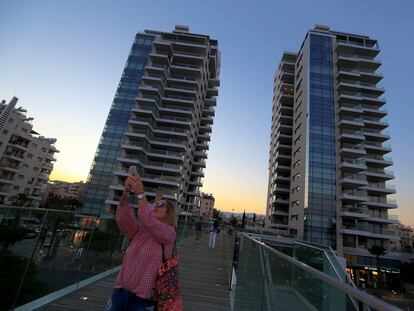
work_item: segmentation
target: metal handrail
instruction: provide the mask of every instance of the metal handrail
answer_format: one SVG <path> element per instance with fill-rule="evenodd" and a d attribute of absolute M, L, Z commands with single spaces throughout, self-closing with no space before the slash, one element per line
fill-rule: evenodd
<path fill-rule="evenodd" d="M 391 305 L 386 302 L 364 292 L 347 284 L 340 282 L 334 278 L 320 271 L 289 256 L 269 246 L 263 242 L 257 240 L 244 233 L 240 234 L 245 237 L 264 248 L 270 252 L 282 258 L 292 264 L 309 273 L 313 276 L 325 282 L 352 297 L 357 298 L 360 302 L 373 308 L 379 311 L 401 311 L 401 309 Z"/>

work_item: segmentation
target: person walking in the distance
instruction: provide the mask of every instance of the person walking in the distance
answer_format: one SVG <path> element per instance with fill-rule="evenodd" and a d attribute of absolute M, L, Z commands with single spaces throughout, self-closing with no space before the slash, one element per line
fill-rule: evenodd
<path fill-rule="evenodd" d="M 196 236 L 195 237 L 195 243 L 199 243 L 200 238 L 201 239 L 202 223 L 200 217 L 198 217 L 195 225 Z"/>
<path fill-rule="evenodd" d="M 172 202 L 165 200 L 161 200 L 154 204 L 149 204 L 144 194 L 144 189 L 140 176 L 134 173 L 127 178 L 125 185 L 125 189 L 116 212 L 116 221 L 121 231 L 131 239 L 130 244 L 125 253 L 119 274 L 116 280 L 113 293 L 106 306 L 106 311 L 130 311 L 155 310 L 155 303 L 153 295 L 156 286 L 157 270 L 163 259 L 162 245 L 164 245 L 165 253 L 167 260 L 172 252 L 174 243 L 176 236 L 176 217 L 175 206 Z M 135 192 L 138 203 L 138 213 L 139 224 L 128 202 L 130 192 Z"/>
<path fill-rule="evenodd" d="M 217 235 L 220 231 L 217 220 L 214 220 L 213 226 L 211 227 L 210 232 L 209 243 L 208 247 L 214 249 L 215 247 L 216 239 Z"/>

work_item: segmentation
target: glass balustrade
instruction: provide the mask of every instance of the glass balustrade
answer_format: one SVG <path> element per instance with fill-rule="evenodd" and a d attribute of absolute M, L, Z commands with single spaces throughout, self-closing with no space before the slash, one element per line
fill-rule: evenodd
<path fill-rule="evenodd" d="M 371 308 L 379 310 L 397 310 L 389 305 L 385 305 L 383 301 L 366 294 L 349 284 L 349 278 L 331 250 L 318 246 L 313 246 L 309 243 L 304 244 L 288 239 L 284 242 L 279 238 L 276 246 L 269 241 L 262 235 L 257 236 L 244 233 L 240 233 L 236 242 L 235 253 L 233 265 L 235 273 L 232 285 L 231 298 L 232 310 L 340 310 L 367 310 Z"/>
<path fill-rule="evenodd" d="M 79 285 L 84 281 L 92 277 L 96 277 L 105 272 L 109 274 L 117 271 L 117 267 L 121 264 L 124 252 L 128 246 L 129 240 L 120 231 L 117 226 L 114 214 L 97 215 L 77 212 L 76 210 L 63 210 L 55 209 L 31 208 L 5 207 L 3 205 L 0 209 L 0 241 L 1 245 L 0 258 L 0 269 L 2 273 L 2 284 L 8 284 L 1 291 L 2 306 L 7 310 L 16 307 L 73 285 Z M 177 229 L 177 243 L 194 235 L 194 224 L 190 222 L 179 222 Z"/>

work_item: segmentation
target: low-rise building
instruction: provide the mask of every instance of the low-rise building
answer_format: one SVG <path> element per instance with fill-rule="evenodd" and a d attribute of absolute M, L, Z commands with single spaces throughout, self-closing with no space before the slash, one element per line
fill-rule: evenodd
<path fill-rule="evenodd" d="M 413 246 L 413 241 L 414 229 L 409 226 L 406 226 L 400 223 L 395 223 L 397 224 L 391 224 L 390 227 L 390 231 L 394 233 L 395 235 L 400 237 L 400 239 L 398 240 L 394 240 L 390 242 L 390 249 L 393 250 L 399 251 L 400 250 L 412 250 Z"/>
<path fill-rule="evenodd" d="M 199 214 L 199 216 L 205 218 L 212 219 L 213 217 L 213 212 L 215 200 L 214 196 L 212 194 L 202 193 L 201 196 Z"/>
<path fill-rule="evenodd" d="M 53 170 L 54 154 L 60 151 L 55 148 L 56 139 L 43 137 L 33 129 L 32 123 L 33 119 L 26 116 L 26 110 L 21 107 L 15 108 L 19 98 L 13 97 L 8 104 L 3 100 L 0 104 L 0 204 L 12 204 L 13 197 L 21 193 L 26 194 L 32 201 L 34 206 L 38 206 L 46 189 L 49 176 Z"/>
<path fill-rule="evenodd" d="M 49 181 L 47 188 L 44 195 L 44 199 L 45 199 L 51 194 L 55 196 L 62 197 L 71 197 L 80 200 L 81 197 L 83 193 L 85 187 L 85 183 L 82 181 L 76 182 L 72 182 L 74 183 L 58 180 L 52 180 L 54 181 Z"/>

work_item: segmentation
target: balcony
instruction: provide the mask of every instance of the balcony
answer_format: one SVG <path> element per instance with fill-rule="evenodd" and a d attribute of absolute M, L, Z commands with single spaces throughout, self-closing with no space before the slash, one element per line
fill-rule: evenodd
<path fill-rule="evenodd" d="M 1 178 L 0 179 L 0 184 L 14 184 L 14 180 L 3 177 Z"/>
<path fill-rule="evenodd" d="M 371 179 L 378 180 L 382 180 L 386 181 L 387 180 L 391 180 L 395 178 L 392 170 L 382 169 L 368 168 L 365 173 L 368 178 Z"/>
<path fill-rule="evenodd" d="M 170 70 L 173 75 L 190 75 L 193 77 L 197 78 L 201 78 L 202 74 L 202 69 L 200 66 L 190 65 L 189 64 L 175 63 L 175 64 L 170 66 Z"/>
<path fill-rule="evenodd" d="M 357 188 L 359 187 L 368 185 L 368 183 L 366 179 L 366 176 L 362 174 L 344 174 L 344 175 L 340 181 L 341 185 L 348 188 Z"/>
<path fill-rule="evenodd" d="M 363 112 L 364 116 L 368 116 L 381 118 L 387 115 L 388 113 L 388 111 L 387 110 L 383 108 L 379 109 L 368 105 L 362 105 L 363 109 Z"/>
<path fill-rule="evenodd" d="M 2 157 L 4 157 L 20 162 L 24 160 L 23 158 L 23 154 L 10 153 L 6 153 L 2 155 L 4 156 Z"/>
<path fill-rule="evenodd" d="M 354 226 L 343 226 L 341 229 L 341 233 L 346 234 L 361 236 L 366 236 L 371 238 L 375 238 L 389 240 L 395 240 L 396 238 L 395 234 L 392 232 L 388 230 L 381 230 L 377 232 L 373 232 L 369 226 L 365 223 L 363 224 L 358 224 Z"/>
<path fill-rule="evenodd" d="M 284 173 L 282 172 L 290 172 L 290 168 L 292 167 L 289 166 L 277 164 L 275 168 L 274 167 L 274 172 L 278 173 L 280 172 Z"/>
<path fill-rule="evenodd" d="M 376 130 L 382 130 L 390 126 L 387 119 L 384 119 L 372 117 L 366 116 L 365 118 L 364 116 L 364 121 L 365 127 Z"/>
<path fill-rule="evenodd" d="M 367 190 L 368 195 L 384 195 L 395 194 L 396 192 L 396 190 L 395 185 L 389 184 L 385 185 L 372 182 L 369 182 L 367 186 L 363 187 L 366 191 Z"/>
<path fill-rule="evenodd" d="M 8 164 L 9 165 L 4 165 L 0 167 L 0 170 L 6 171 L 14 173 L 19 173 L 20 170 L 19 167 L 14 165 Z"/>
<path fill-rule="evenodd" d="M 361 104 L 352 104 L 344 102 L 345 103 L 341 103 L 339 108 L 338 112 L 341 116 L 346 115 L 351 115 L 355 117 L 359 117 L 363 112 L 363 108 Z"/>
<path fill-rule="evenodd" d="M 367 169 L 367 167 L 364 160 L 360 159 L 357 159 L 343 158 L 342 162 L 340 165 L 340 169 L 344 172 L 350 172 L 355 173 L 363 171 Z"/>
<path fill-rule="evenodd" d="M 342 54 L 337 57 L 336 62 L 338 66 L 350 67 L 352 68 L 357 67 L 363 70 L 367 70 L 374 71 L 378 69 L 381 65 L 382 64 L 380 60 L 378 59 L 374 59 L 371 57 L 360 55 L 341 53 Z"/>
<path fill-rule="evenodd" d="M 388 153 L 392 151 L 390 145 L 387 145 L 380 142 L 376 142 L 366 141 L 364 143 L 364 147 L 366 151 L 372 154 L 383 155 Z"/>
<path fill-rule="evenodd" d="M 370 167 L 381 168 L 387 167 L 393 165 L 393 161 L 392 161 L 391 157 L 384 156 L 371 154 L 367 154 L 366 158 L 365 156 L 366 164 L 370 166 Z"/>
<path fill-rule="evenodd" d="M 367 152 L 365 150 L 363 145 L 362 144 L 358 144 L 342 143 L 339 151 L 342 157 L 349 158 L 359 158 L 365 155 L 366 155 Z"/>
<path fill-rule="evenodd" d="M 342 129 L 339 136 L 339 140 L 342 142 L 360 143 L 365 140 L 364 132 L 360 131 L 353 130 L 349 129 Z"/>
<path fill-rule="evenodd" d="M 364 202 L 365 205 L 376 208 L 393 209 L 394 209 L 398 207 L 397 202 L 395 199 L 389 199 L 391 198 L 373 200 L 371 197 L 369 200 L 370 201 Z"/>
<path fill-rule="evenodd" d="M 278 184 L 273 185 L 271 189 L 273 194 L 277 195 L 280 194 L 285 195 L 283 194 L 288 194 L 290 193 L 290 189 L 289 185 L 282 184 L 276 183 Z"/>
<path fill-rule="evenodd" d="M 366 129 L 365 127 L 363 131 L 366 139 L 371 141 L 378 142 L 384 142 L 390 139 L 390 136 L 387 131 L 380 131 L 367 128 Z"/>
<path fill-rule="evenodd" d="M 376 44 L 372 45 L 368 45 L 361 43 L 354 42 L 340 39 L 336 40 L 337 45 L 336 49 L 338 53 L 350 55 L 354 54 L 358 54 L 364 57 L 368 57 L 372 58 L 378 55 L 380 51 Z"/>
<path fill-rule="evenodd" d="M 340 92 L 344 91 L 355 92 L 363 92 L 367 94 L 372 94 L 378 96 L 382 95 L 385 91 L 384 88 L 376 86 L 377 85 L 369 83 L 361 82 L 357 82 L 352 80 L 346 79 L 341 79 L 339 82 L 338 87 L 337 87 Z"/>
<path fill-rule="evenodd" d="M 339 123 L 339 127 L 343 129 L 350 129 L 357 130 L 362 128 L 363 126 L 364 128 L 364 119 L 362 118 L 358 118 L 347 116 L 342 116 L 340 119 Z"/>
<path fill-rule="evenodd" d="M 17 142 L 11 141 L 13 142 L 10 142 L 8 146 L 19 150 L 25 151 L 29 150 L 27 148 L 27 144 L 20 143 L 16 141 Z"/>
<path fill-rule="evenodd" d="M 359 81 L 372 84 L 376 84 L 382 80 L 384 76 L 380 73 L 371 71 L 366 71 L 348 68 L 343 67 L 338 70 L 337 79 L 345 78 L 350 80 Z"/>
<path fill-rule="evenodd" d="M 347 190 L 342 192 L 341 199 L 343 202 L 354 203 L 359 203 L 363 202 L 368 201 L 368 199 L 367 192 L 364 190 L 353 190 L 351 191 Z"/>
<path fill-rule="evenodd" d="M 369 105 L 374 105 L 378 107 L 379 107 L 383 106 L 386 102 L 385 98 L 383 97 L 378 97 L 378 96 L 367 93 L 356 92 L 342 91 L 338 98 L 341 102 L 356 103 L 356 104 L 361 103 L 365 103 Z"/>

